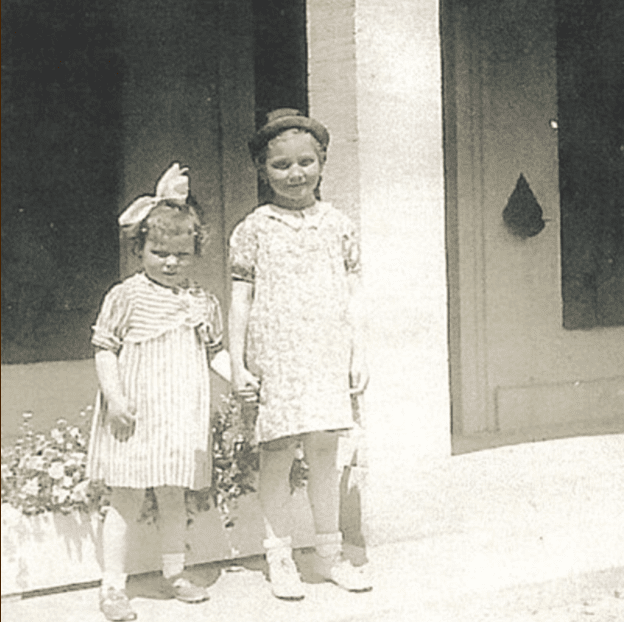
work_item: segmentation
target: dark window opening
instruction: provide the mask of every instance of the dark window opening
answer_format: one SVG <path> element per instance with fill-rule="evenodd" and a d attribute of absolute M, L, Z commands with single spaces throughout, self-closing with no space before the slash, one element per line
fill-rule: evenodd
<path fill-rule="evenodd" d="M 618 0 L 557 0 L 557 56 L 559 151 L 561 214 L 563 325 L 569 329 L 585 329 L 601 326 L 624 325 L 624 39 L 624 5 Z"/>
<path fill-rule="evenodd" d="M 8 0 L 2 4 L 2 311 L 2 363 L 19 363 L 87 358 L 92 355 L 89 343 L 90 329 L 103 293 L 118 276 L 118 251 L 116 216 L 120 171 L 122 163 L 120 97 L 121 69 L 113 24 L 114 2 L 75 0 L 59 3 L 48 0 Z"/>

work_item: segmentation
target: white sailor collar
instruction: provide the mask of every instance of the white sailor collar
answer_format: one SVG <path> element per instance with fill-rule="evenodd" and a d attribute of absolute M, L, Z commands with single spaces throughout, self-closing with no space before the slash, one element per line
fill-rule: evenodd
<path fill-rule="evenodd" d="M 296 230 L 304 228 L 319 228 L 322 221 L 327 214 L 331 209 L 331 204 L 326 202 L 317 201 L 315 204 L 302 210 L 291 210 L 277 206 L 273 204 L 266 204 L 256 208 L 255 213 L 259 215 L 279 221 Z"/>

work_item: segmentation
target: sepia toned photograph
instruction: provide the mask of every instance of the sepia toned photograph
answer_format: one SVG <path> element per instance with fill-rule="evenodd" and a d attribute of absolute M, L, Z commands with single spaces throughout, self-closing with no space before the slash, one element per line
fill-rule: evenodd
<path fill-rule="evenodd" d="M 6 0 L 2 1 L 2 366 L 2 622 L 200 621 L 281 622 L 624 622 L 624 2 L 613 0 Z"/>

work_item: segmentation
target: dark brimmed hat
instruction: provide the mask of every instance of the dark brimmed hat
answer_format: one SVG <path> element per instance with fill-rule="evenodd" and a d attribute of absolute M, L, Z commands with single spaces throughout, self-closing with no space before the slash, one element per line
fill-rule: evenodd
<path fill-rule="evenodd" d="M 329 132 L 322 124 L 315 120 L 302 114 L 299 110 L 287 108 L 281 108 L 268 113 L 265 124 L 258 130 L 252 139 L 248 143 L 251 154 L 253 158 L 257 157 L 270 140 L 286 129 L 296 128 L 300 128 L 310 132 L 318 141 L 324 150 L 327 148 L 330 140 Z"/>

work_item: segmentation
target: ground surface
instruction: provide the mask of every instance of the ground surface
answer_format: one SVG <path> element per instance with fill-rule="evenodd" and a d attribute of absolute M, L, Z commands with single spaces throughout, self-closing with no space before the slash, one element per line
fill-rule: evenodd
<path fill-rule="evenodd" d="M 302 602 L 286 602 L 275 599 L 266 580 L 264 563 L 261 558 L 250 558 L 234 566 L 221 563 L 192 568 L 197 581 L 210 586 L 211 601 L 197 605 L 186 605 L 173 600 L 162 600 L 159 591 L 159 575 L 153 574 L 130 578 L 128 592 L 141 621 L 160 622 L 183 619 L 187 622 L 211 620 L 218 622 L 269 622 L 400 622 L 405 621 L 436 622 L 624 622 L 624 568 L 606 570 L 534 584 L 526 584 L 495 589 L 485 584 L 475 587 L 462 586 L 451 573 L 446 579 L 444 569 L 451 566 L 432 559 L 431 573 L 424 569 L 417 543 L 406 542 L 376 547 L 368 552 L 370 562 L 368 566 L 374 585 L 373 591 L 363 594 L 347 593 L 328 583 L 319 583 L 309 570 L 309 552 L 297 552 L 298 563 L 306 584 L 307 597 Z M 2 622 L 100 622 L 104 620 L 97 607 L 97 587 L 2 602 Z"/>

